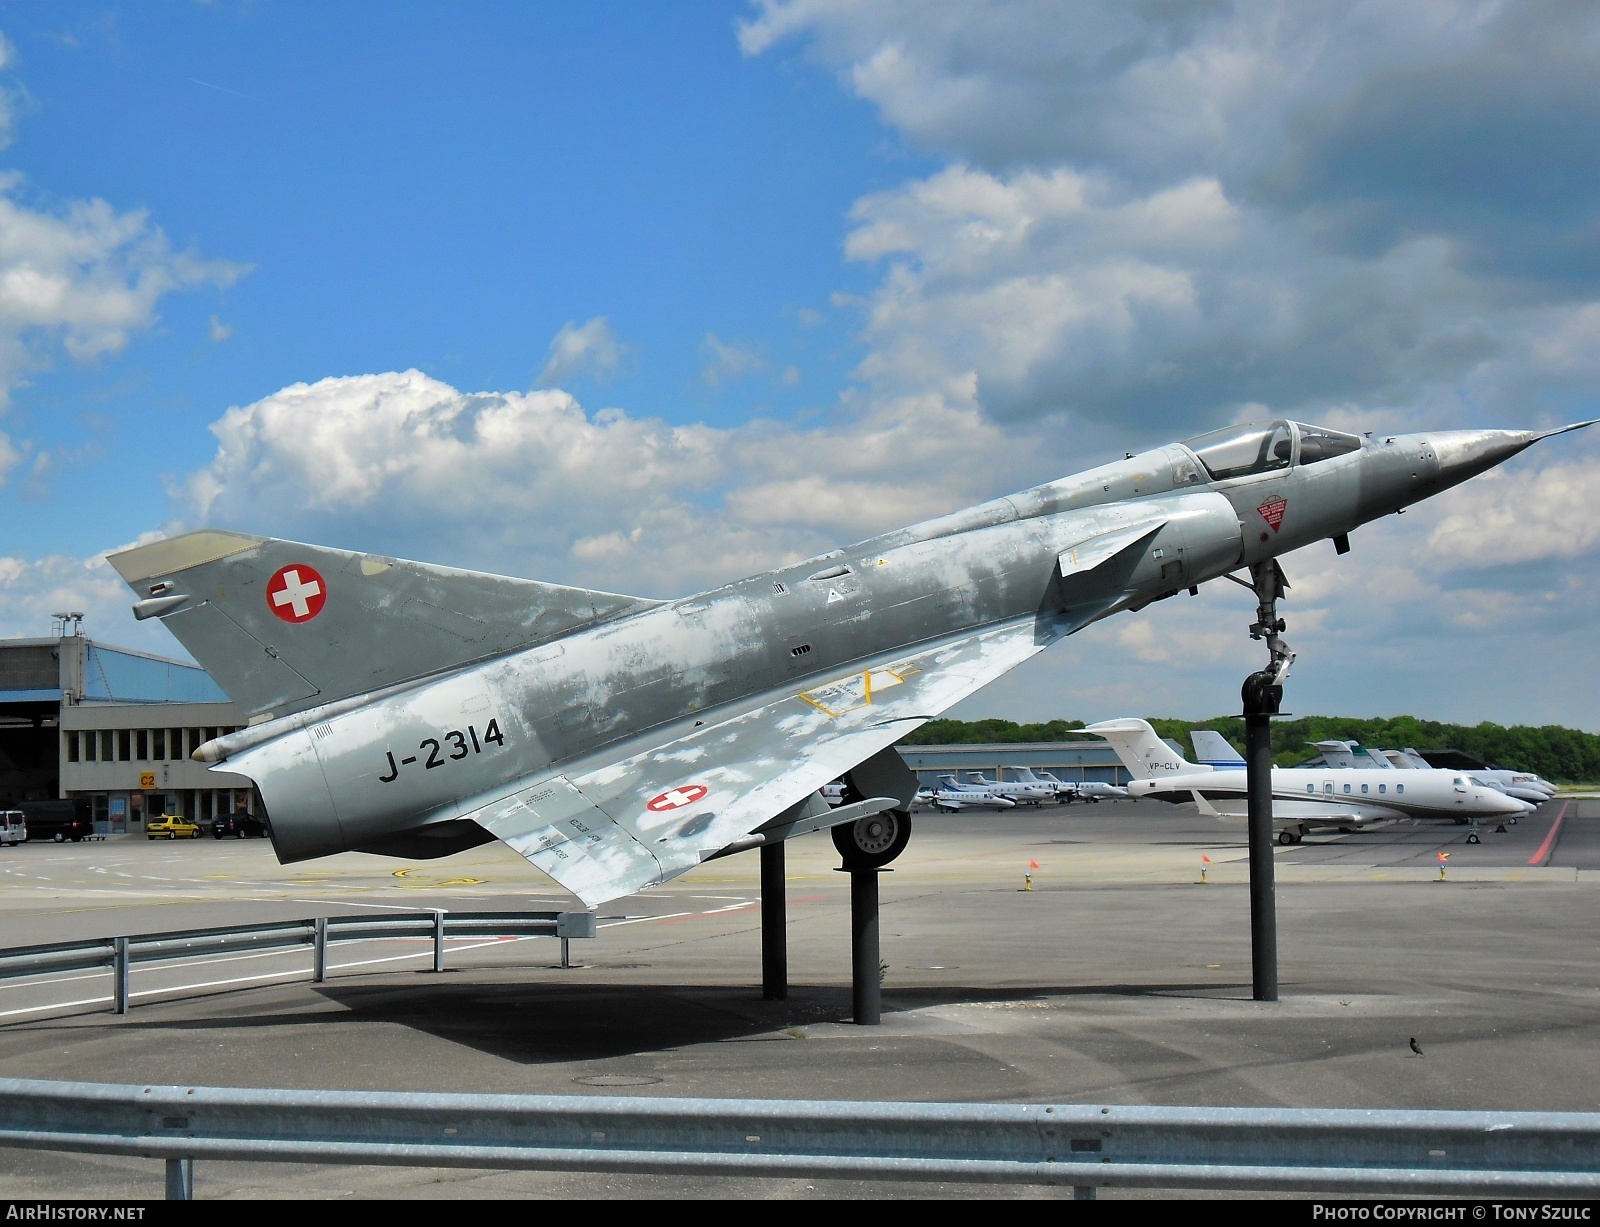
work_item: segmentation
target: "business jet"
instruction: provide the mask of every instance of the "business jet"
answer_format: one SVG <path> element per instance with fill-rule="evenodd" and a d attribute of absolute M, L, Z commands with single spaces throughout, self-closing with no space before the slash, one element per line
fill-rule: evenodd
<path fill-rule="evenodd" d="M 1498 821 L 1523 810 L 1522 803 L 1459 774 L 1417 773 L 1410 778 L 1397 778 L 1399 773 L 1376 769 L 1274 768 L 1272 772 L 1273 818 L 1279 844 L 1296 844 L 1310 831 L 1329 828 L 1347 831 L 1404 818 L 1460 817 Z M 1215 767 L 1187 762 L 1154 732 L 1147 720 L 1123 719 L 1092 725 L 1085 730 L 1109 741 L 1134 779 L 1128 787 L 1130 795 L 1195 806 L 1203 814 L 1221 819 L 1243 819 L 1247 812 L 1247 772 L 1242 765 Z M 1475 829 L 1468 835 L 1468 843 L 1480 842 Z"/>

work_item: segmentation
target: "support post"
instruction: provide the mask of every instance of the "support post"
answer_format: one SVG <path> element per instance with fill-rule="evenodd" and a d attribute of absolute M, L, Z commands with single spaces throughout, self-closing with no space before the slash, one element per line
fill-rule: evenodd
<path fill-rule="evenodd" d="M 193 1200 L 194 1160 L 190 1158 L 168 1158 L 165 1162 L 165 1196 L 167 1200 Z"/>
<path fill-rule="evenodd" d="M 314 983 L 325 983 L 327 966 L 327 929 L 328 921 L 326 917 L 317 917 L 314 921 Z"/>
<path fill-rule="evenodd" d="M 571 965 L 570 960 L 569 938 L 565 936 L 559 937 L 560 945 L 560 957 L 561 961 L 560 966 L 564 969 L 570 969 Z"/>
<path fill-rule="evenodd" d="M 786 931 L 786 895 L 785 844 L 781 841 L 759 847 L 760 873 L 762 983 L 762 1000 L 782 1001 L 787 999 L 788 979 Z"/>
<path fill-rule="evenodd" d="M 1256 621 L 1249 628 L 1252 639 L 1265 641 L 1271 658 L 1268 667 L 1247 677 L 1241 691 L 1246 740 L 1248 852 L 1250 884 L 1253 998 L 1258 1001 L 1278 1001 L 1278 988 L 1273 847 L 1272 760 L 1269 720 L 1280 713 L 1284 684 L 1296 656 L 1280 636 L 1287 626 L 1277 613 L 1277 601 L 1284 597 L 1290 585 L 1276 559 L 1251 564 L 1251 584 L 1258 601 Z"/>
<path fill-rule="evenodd" d="M 1281 686 L 1270 685 L 1270 674 L 1258 673 L 1247 679 L 1243 689 L 1246 747 L 1248 858 L 1249 863 L 1253 998 L 1258 1001 L 1278 1001 L 1278 987 L 1273 848 L 1272 754 L 1270 739 L 1270 716 L 1276 712 L 1281 698 Z"/>
<path fill-rule="evenodd" d="M 444 929 L 445 911 L 436 909 L 433 913 L 434 917 L 433 940 L 434 944 L 433 959 L 433 971 L 437 973 L 444 971 Z"/>
<path fill-rule="evenodd" d="M 879 1025 L 881 1020 L 880 952 L 879 929 L 879 869 L 850 871 L 852 928 L 852 980 L 853 1022 L 857 1025 Z"/>
<path fill-rule="evenodd" d="M 124 936 L 115 938 L 114 979 L 115 1010 L 117 1014 L 124 1015 L 128 1013 L 130 1002 L 130 968 L 129 939 Z"/>

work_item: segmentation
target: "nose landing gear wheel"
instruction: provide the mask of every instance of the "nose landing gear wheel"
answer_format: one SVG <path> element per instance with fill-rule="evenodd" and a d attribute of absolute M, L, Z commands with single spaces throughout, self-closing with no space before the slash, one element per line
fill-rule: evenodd
<path fill-rule="evenodd" d="M 1465 842 L 1469 844 L 1476 844 L 1480 843 L 1480 839 L 1476 831 L 1468 834 Z"/>
<path fill-rule="evenodd" d="M 833 827 L 830 834 L 847 870 L 871 870 L 887 865 L 899 856 L 909 841 L 911 830 L 910 815 L 903 811 L 891 810 Z"/>

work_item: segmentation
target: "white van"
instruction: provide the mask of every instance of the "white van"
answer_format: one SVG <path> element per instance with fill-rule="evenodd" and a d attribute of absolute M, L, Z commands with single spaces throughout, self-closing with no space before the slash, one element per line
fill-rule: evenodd
<path fill-rule="evenodd" d="M 0 846 L 17 844 L 27 840 L 27 832 L 23 812 L 16 810 L 0 811 Z"/>

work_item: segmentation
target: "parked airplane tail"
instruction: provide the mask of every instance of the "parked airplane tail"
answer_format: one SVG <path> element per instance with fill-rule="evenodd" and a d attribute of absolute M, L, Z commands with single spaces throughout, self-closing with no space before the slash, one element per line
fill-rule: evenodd
<path fill-rule="evenodd" d="M 1334 768 L 1389 769 L 1395 766 L 1385 752 L 1372 750 L 1355 741 L 1335 740 L 1325 740 L 1310 743 L 1319 751 L 1324 764 Z"/>
<path fill-rule="evenodd" d="M 107 559 L 141 599 L 133 606 L 135 618 L 157 617 L 254 722 L 368 692 L 479 659 L 530 646 L 588 624 L 654 604 L 642 599 L 222 531 L 203 530 L 123 551 Z"/>
<path fill-rule="evenodd" d="M 1246 766 L 1245 760 L 1228 740 L 1215 730 L 1197 729 L 1190 734 L 1199 763 L 1216 768 L 1240 768 Z"/>
<path fill-rule="evenodd" d="M 1134 779 L 1143 779 L 1207 769 L 1190 763 L 1158 736 L 1147 721 L 1140 719 L 1119 719 L 1088 726 L 1083 730 L 1103 738 L 1111 744 Z"/>

